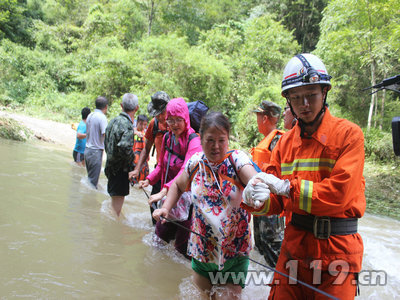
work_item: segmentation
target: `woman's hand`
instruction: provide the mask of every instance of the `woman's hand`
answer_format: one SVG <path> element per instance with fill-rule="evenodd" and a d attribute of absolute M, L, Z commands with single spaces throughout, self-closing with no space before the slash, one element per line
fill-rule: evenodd
<path fill-rule="evenodd" d="M 169 214 L 169 210 L 165 208 L 162 208 L 154 210 L 153 214 L 153 218 L 158 221 L 161 219 L 162 219 L 162 222 L 160 223 L 164 223 L 167 221 L 163 218 L 168 218 Z"/>
<path fill-rule="evenodd" d="M 161 200 L 164 196 L 164 193 L 160 192 L 159 193 L 151 195 L 149 198 L 148 202 L 151 207 L 151 204 L 155 202 L 156 202 L 156 203 Z"/>
<path fill-rule="evenodd" d="M 149 181 L 148 179 L 144 179 L 146 180 L 139 181 L 139 187 L 142 188 L 149 186 Z"/>

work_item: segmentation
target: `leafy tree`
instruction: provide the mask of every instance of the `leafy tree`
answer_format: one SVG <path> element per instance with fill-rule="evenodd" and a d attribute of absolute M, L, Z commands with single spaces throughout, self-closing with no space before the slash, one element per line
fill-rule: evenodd
<path fill-rule="evenodd" d="M 144 95 L 150 95 L 156 91 L 163 90 L 173 97 L 182 97 L 189 101 L 198 100 L 202 100 L 212 106 L 220 105 L 226 99 L 229 92 L 231 74 L 224 64 L 214 58 L 206 52 L 200 49 L 195 49 L 190 47 L 184 38 L 180 38 L 175 35 L 167 35 L 158 37 L 149 37 L 141 41 L 134 49 L 135 53 L 131 55 L 135 58 L 137 63 L 135 67 L 139 74 L 133 80 L 132 90 L 142 90 Z"/>
<path fill-rule="evenodd" d="M 295 37 L 301 48 L 301 52 L 310 52 L 315 49 L 319 36 L 319 24 L 322 18 L 322 12 L 328 3 L 328 0 L 269 0 L 263 0 L 258 7 L 253 8 L 253 13 L 259 15 L 268 12 L 276 15 L 276 20 L 281 22 L 290 30 L 294 32 Z"/>
<path fill-rule="evenodd" d="M 367 92 L 361 92 L 362 88 L 374 85 L 378 82 L 378 78 L 395 75 L 399 72 L 399 51 L 400 41 L 394 37 L 399 37 L 400 9 L 400 1 L 389 1 L 367 0 L 361 1 L 347 0 L 345 1 L 331 1 L 325 11 L 321 26 L 321 36 L 317 48 L 317 52 L 328 66 L 328 70 L 333 76 L 334 87 L 340 87 L 332 90 L 333 101 L 338 111 L 354 120 L 362 126 L 372 127 L 374 110 L 377 119 L 388 128 L 388 122 L 384 120 L 384 98 L 381 98 L 380 114 L 378 111 L 376 94 L 369 96 Z M 389 104 L 393 99 L 390 95 Z"/>

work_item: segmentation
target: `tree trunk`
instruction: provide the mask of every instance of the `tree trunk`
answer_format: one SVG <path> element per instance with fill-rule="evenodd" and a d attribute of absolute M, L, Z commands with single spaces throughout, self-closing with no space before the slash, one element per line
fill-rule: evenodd
<path fill-rule="evenodd" d="M 378 127 L 377 126 L 377 116 L 378 102 L 378 98 L 376 94 L 375 98 L 374 109 L 374 128 Z"/>
<path fill-rule="evenodd" d="M 372 121 L 372 117 L 374 108 L 376 93 L 373 93 L 371 96 L 370 108 L 369 109 L 368 122 L 367 129 L 370 130 Z M 371 65 L 371 86 L 375 85 L 376 84 L 375 73 L 375 62 L 372 58 Z"/>
<path fill-rule="evenodd" d="M 384 89 L 383 92 L 381 104 L 381 116 L 379 125 L 379 129 L 382 130 L 383 125 L 384 113 L 385 101 L 386 93 L 386 89 Z"/>
<path fill-rule="evenodd" d="M 152 35 L 151 34 L 151 29 L 154 16 L 155 11 L 154 10 L 154 0 L 149 1 L 151 2 L 149 16 L 148 32 L 148 36 Z"/>

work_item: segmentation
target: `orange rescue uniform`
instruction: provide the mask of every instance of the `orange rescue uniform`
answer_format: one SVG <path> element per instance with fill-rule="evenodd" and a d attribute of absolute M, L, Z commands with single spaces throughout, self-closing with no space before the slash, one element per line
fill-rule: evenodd
<path fill-rule="evenodd" d="M 363 176 L 364 160 L 364 137 L 360 128 L 350 121 L 333 117 L 327 108 L 321 123 L 317 130 L 308 138 L 301 138 L 299 125 L 281 137 L 272 154 L 270 164 L 266 169 L 266 173 L 270 173 L 282 179 L 288 179 L 290 183 L 290 198 L 271 194 L 270 200 L 260 209 L 256 211 L 242 203 L 244 207 L 255 215 L 263 215 L 280 214 L 284 209 L 295 214 L 333 217 L 340 218 L 362 218 L 366 205 L 365 194 L 365 180 Z M 341 298 L 345 295 L 355 295 L 356 288 L 353 274 L 360 272 L 362 263 L 363 249 L 363 242 L 361 237 L 358 233 L 345 235 L 332 235 L 327 239 L 316 238 L 313 233 L 288 224 L 285 230 L 285 235 L 276 269 L 286 274 L 294 275 L 300 280 L 306 280 L 321 271 L 322 278 L 338 264 L 340 273 L 348 276 L 344 278 L 348 284 L 329 286 L 328 292 Z M 297 284 L 288 284 L 287 279 L 281 275 L 275 273 L 271 291 L 270 299 L 287 299 L 291 294 L 296 295 L 301 299 L 305 298 L 310 292 L 308 288 Z M 320 286 L 317 279 L 315 287 L 323 288 L 324 282 Z M 314 292 L 312 298 L 316 298 L 319 294 Z M 308 269 L 309 274 L 300 273 Z M 298 263 L 298 267 L 291 265 Z"/>
<path fill-rule="evenodd" d="M 143 137 L 139 137 L 138 135 L 134 135 L 134 146 L 133 144 L 134 159 L 133 163 L 134 167 L 136 166 L 139 160 L 140 155 L 145 146 L 145 140 L 146 140 L 144 136 L 145 135 L 145 131 L 141 131 Z M 147 176 L 149 173 L 149 168 L 148 164 L 149 158 L 147 158 L 140 171 L 138 177 L 134 179 L 134 183 L 138 183 L 140 181 L 145 180 Z"/>
<path fill-rule="evenodd" d="M 254 162 L 263 170 L 266 168 L 270 160 L 272 150 L 269 149 L 272 141 L 277 135 L 283 135 L 285 132 L 281 130 L 275 129 L 269 134 L 255 147 L 250 150 L 250 153 Z"/>

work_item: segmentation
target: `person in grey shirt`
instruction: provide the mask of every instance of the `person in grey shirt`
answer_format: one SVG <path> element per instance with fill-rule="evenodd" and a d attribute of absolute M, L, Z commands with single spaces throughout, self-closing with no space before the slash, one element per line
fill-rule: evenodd
<path fill-rule="evenodd" d="M 88 117 L 86 122 L 87 130 L 87 137 L 85 153 L 85 163 L 89 181 L 96 189 L 98 183 L 102 165 L 102 159 L 104 148 L 104 140 L 106 128 L 108 123 L 105 114 L 108 108 L 108 101 L 105 97 L 101 96 L 95 100 L 95 104 L 96 108 Z"/>

